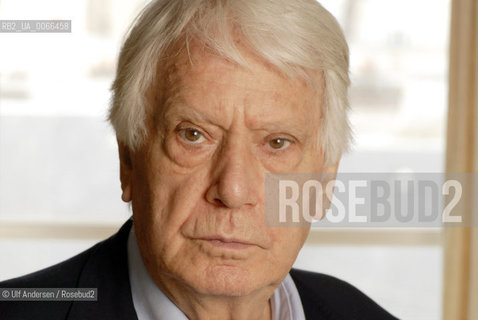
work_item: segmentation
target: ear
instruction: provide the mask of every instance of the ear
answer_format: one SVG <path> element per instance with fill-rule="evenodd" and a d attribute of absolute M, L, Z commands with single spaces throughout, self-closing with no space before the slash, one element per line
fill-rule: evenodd
<path fill-rule="evenodd" d="M 120 176 L 122 192 L 122 200 L 125 202 L 130 202 L 132 199 L 132 182 L 133 170 L 131 157 L 131 153 L 128 147 L 122 142 L 118 141 L 118 145 L 120 162 Z"/>

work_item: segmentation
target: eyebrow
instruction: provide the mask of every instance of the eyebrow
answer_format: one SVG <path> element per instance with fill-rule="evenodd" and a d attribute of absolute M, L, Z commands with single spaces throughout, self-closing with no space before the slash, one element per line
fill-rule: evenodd
<path fill-rule="evenodd" d="M 183 100 L 177 97 L 174 98 L 169 99 L 165 105 L 164 119 L 166 120 L 177 117 L 184 120 L 188 120 L 194 122 L 211 124 L 220 128 L 224 131 L 228 130 L 218 123 L 220 122 L 213 116 L 203 112 L 198 111 L 196 108 L 190 105 Z M 252 129 L 254 131 L 262 131 L 260 130 L 271 132 L 286 133 L 292 135 L 298 140 L 303 141 L 308 136 L 306 132 L 305 127 L 302 123 L 299 123 L 298 119 L 294 117 L 290 118 L 285 118 L 284 121 L 260 119 L 261 123 L 257 127 Z"/>
<path fill-rule="evenodd" d="M 165 106 L 166 109 L 164 113 L 164 118 L 169 119 L 175 117 L 179 117 L 187 119 L 193 121 L 203 123 L 209 123 L 217 126 L 222 128 L 214 118 L 204 113 L 200 112 L 195 108 L 191 106 L 183 101 L 179 99 L 175 99 L 168 102 Z"/>

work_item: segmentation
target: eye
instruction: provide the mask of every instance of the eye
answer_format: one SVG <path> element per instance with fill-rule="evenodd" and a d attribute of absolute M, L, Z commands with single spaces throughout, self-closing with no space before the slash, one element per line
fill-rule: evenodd
<path fill-rule="evenodd" d="M 268 143 L 271 148 L 277 150 L 283 149 L 289 146 L 291 142 L 289 140 L 282 138 L 277 138 L 270 140 Z"/>
<path fill-rule="evenodd" d="M 188 142 L 194 143 L 198 143 L 203 141 L 204 137 L 202 133 L 198 130 L 194 128 L 184 128 L 179 131 L 180 136 Z"/>

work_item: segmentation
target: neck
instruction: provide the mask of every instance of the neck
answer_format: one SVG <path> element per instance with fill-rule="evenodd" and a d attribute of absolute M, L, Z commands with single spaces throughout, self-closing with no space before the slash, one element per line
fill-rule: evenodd
<path fill-rule="evenodd" d="M 162 280 L 156 282 L 161 289 L 186 315 L 188 319 L 235 320 L 271 320 L 272 316 L 270 298 L 275 290 L 275 286 L 271 285 L 257 290 L 249 294 L 238 296 L 230 296 L 206 294 L 199 293 L 188 287 L 187 287 L 171 278 Z"/>

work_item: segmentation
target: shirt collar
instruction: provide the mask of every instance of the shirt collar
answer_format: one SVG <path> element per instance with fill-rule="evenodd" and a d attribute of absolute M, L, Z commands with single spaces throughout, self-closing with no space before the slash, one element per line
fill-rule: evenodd
<path fill-rule="evenodd" d="M 189 320 L 186 316 L 160 289 L 147 271 L 142 260 L 137 243 L 133 223 L 128 239 L 128 268 L 134 306 L 139 320 Z M 271 298 L 272 320 L 305 320 L 304 312 L 298 291 L 289 273 L 275 291 Z"/>

